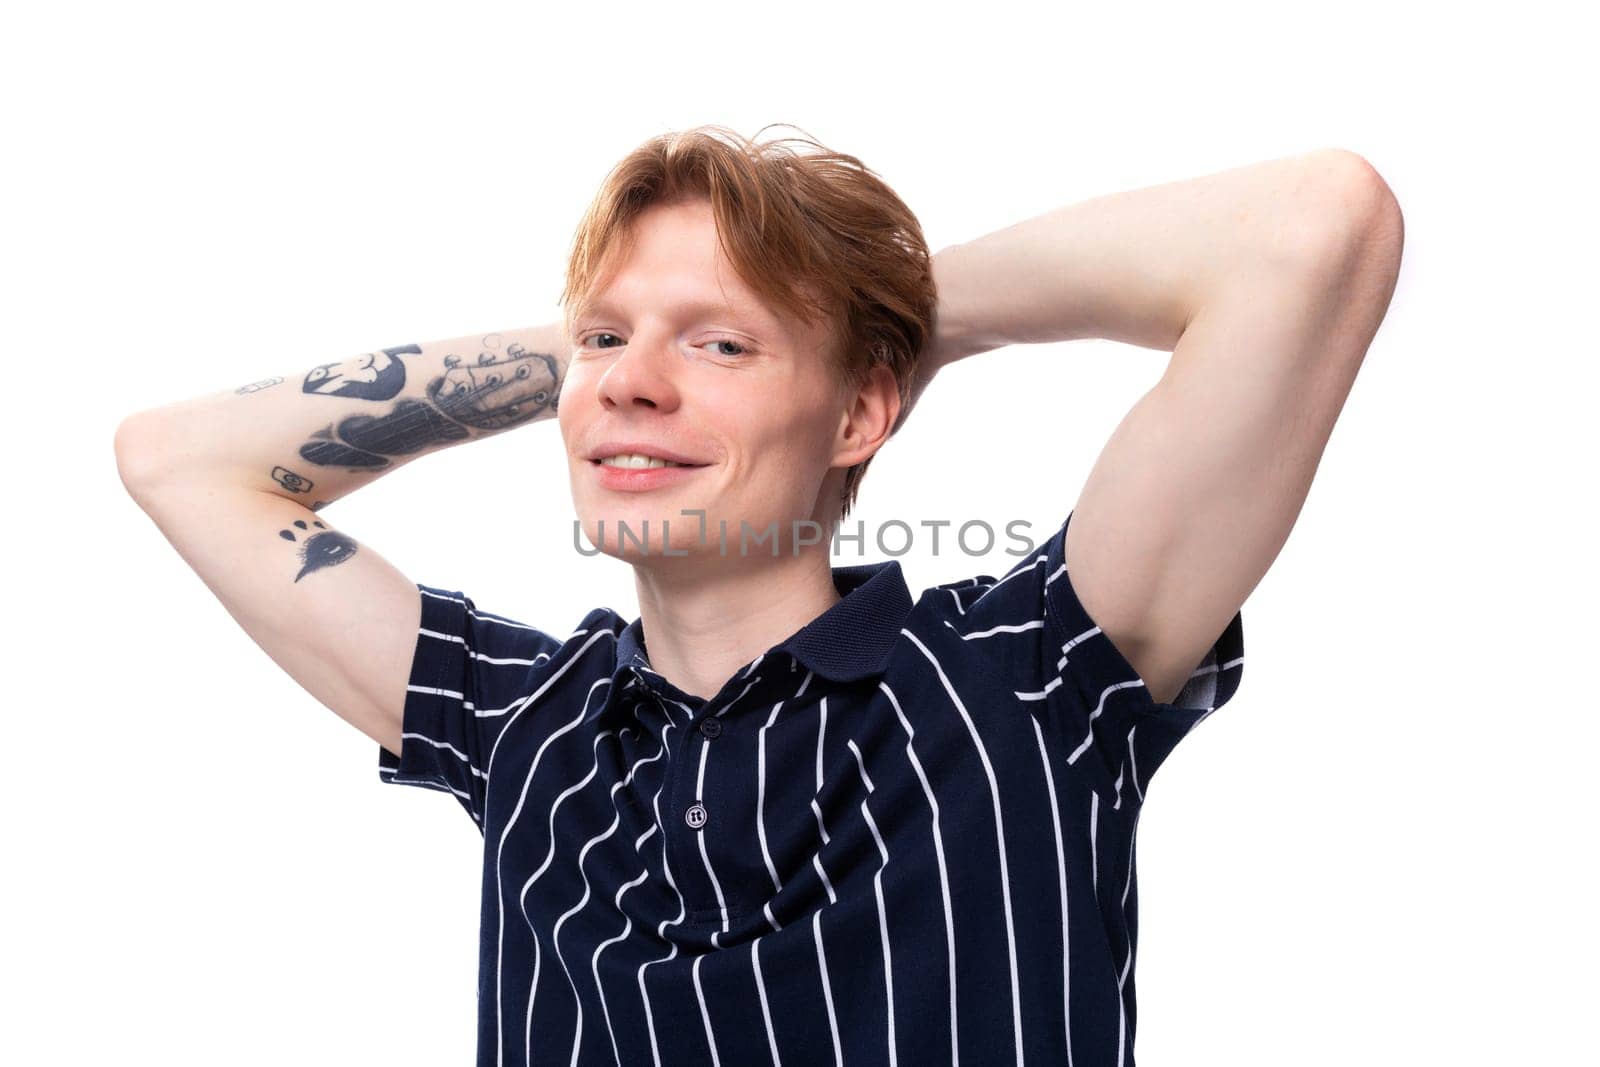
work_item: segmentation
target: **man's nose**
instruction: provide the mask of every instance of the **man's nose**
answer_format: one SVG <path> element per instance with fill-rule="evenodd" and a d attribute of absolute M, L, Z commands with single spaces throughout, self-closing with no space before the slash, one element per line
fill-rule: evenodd
<path fill-rule="evenodd" d="M 676 407 L 678 399 L 676 378 L 681 362 L 676 338 L 669 334 L 638 331 L 614 358 L 598 383 L 602 404 L 612 407 L 644 406 L 664 410 Z"/>

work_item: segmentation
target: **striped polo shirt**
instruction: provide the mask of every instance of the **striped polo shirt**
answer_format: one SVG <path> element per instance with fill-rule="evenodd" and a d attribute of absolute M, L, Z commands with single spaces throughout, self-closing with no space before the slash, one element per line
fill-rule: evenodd
<path fill-rule="evenodd" d="M 913 602 L 898 561 L 832 568 L 841 601 L 743 667 L 708 701 L 680 691 L 651 668 L 641 623 L 597 607 L 565 638 L 480 609 L 462 593 L 419 584 L 422 614 L 404 709 L 402 752 L 379 749 L 380 779 L 453 793 L 484 837 L 477 1064 L 1062 1064 L 1101 1067 L 1134 1063 L 1136 918 L 1135 831 L 1152 774 L 1182 737 L 1236 691 L 1242 672 L 1242 617 L 1236 613 L 1172 703 L 1154 703 L 1139 676 L 1078 603 L 1063 558 L 1064 524 L 999 579 L 984 575 L 926 589 Z"/>

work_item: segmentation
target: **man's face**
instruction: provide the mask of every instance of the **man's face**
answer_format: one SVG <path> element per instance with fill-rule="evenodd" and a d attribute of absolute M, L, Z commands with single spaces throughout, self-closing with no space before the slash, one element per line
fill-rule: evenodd
<path fill-rule="evenodd" d="M 571 327 L 571 358 L 557 405 L 576 509 L 588 540 L 607 554 L 641 563 L 679 565 L 707 558 L 740 559 L 741 519 L 749 527 L 743 559 L 772 558 L 773 540 L 754 541 L 776 522 L 779 554 L 790 555 L 795 520 L 812 519 L 822 526 L 810 534 L 826 545 L 845 468 L 864 457 L 858 443 L 840 438 L 848 399 L 828 361 L 824 325 L 799 322 L 767 307 L 741 281 L 720 251 L 709 202 L 653 207 L 638 218 L 634 249 Z M 692 467 L 642 470 L 603 466 L 598 460 L 625 451 L 662 452 L 693 462 Z M 630 541 L 619 544 L 618 522 L 647 543 L 647 551 Z M 721 548 L 720 521 L 726 521 L 726 549 Z M 666 545 L 688 557 L 663 555 Z M 663 539 L 663 519 L 670 524 L 669 539 Z M 685 509 L 704 509 L 702 521 Z"/>

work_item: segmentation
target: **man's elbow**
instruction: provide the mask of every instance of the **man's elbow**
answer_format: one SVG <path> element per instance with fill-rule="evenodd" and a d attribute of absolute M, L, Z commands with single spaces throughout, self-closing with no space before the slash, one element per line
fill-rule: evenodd
<path fill-rule="evenodd" d="M 1374 166 L 1362 156 L 1346 149 L 1326 148 L 1311 153 L 1318 179 L 1309 184 L 1308 209 L 1312 217 L 1307 253 L 1316 269 L 1335 267 L 1380 277 L 1398 274 L 1404 236 L 1404 219 L 1395 193 Z"/>

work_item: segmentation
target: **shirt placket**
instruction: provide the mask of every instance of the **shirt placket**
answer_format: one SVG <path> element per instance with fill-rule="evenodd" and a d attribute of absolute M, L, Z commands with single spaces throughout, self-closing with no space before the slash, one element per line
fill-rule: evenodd
<path fill-rule="evenodd" d="M 718 933 L 727 933 L 731 922 L 728 886 L 716 875 L 718 846 L 717 801 L 725 794 L 715 785 L 724 767 L 713 760 L 712 744 L 725 736 L 727 713 L 748 704 L 763 689 L 761 675 L 747 665 L 721 692 L 698 707 L 674 701 L 672 714 L 682 730 L 682 739 L 674 745 L 668 769 L 668 792 L 675 815 L 662 814 L 669 861 L 685 901 L 686 923 L 702 922 L 704 914 L 717 914 Z M 658 687 L 671 684 L 645 666 L 635 665 L 641 682 L 658 702 L 673 699 L 661 693 Z"/>

